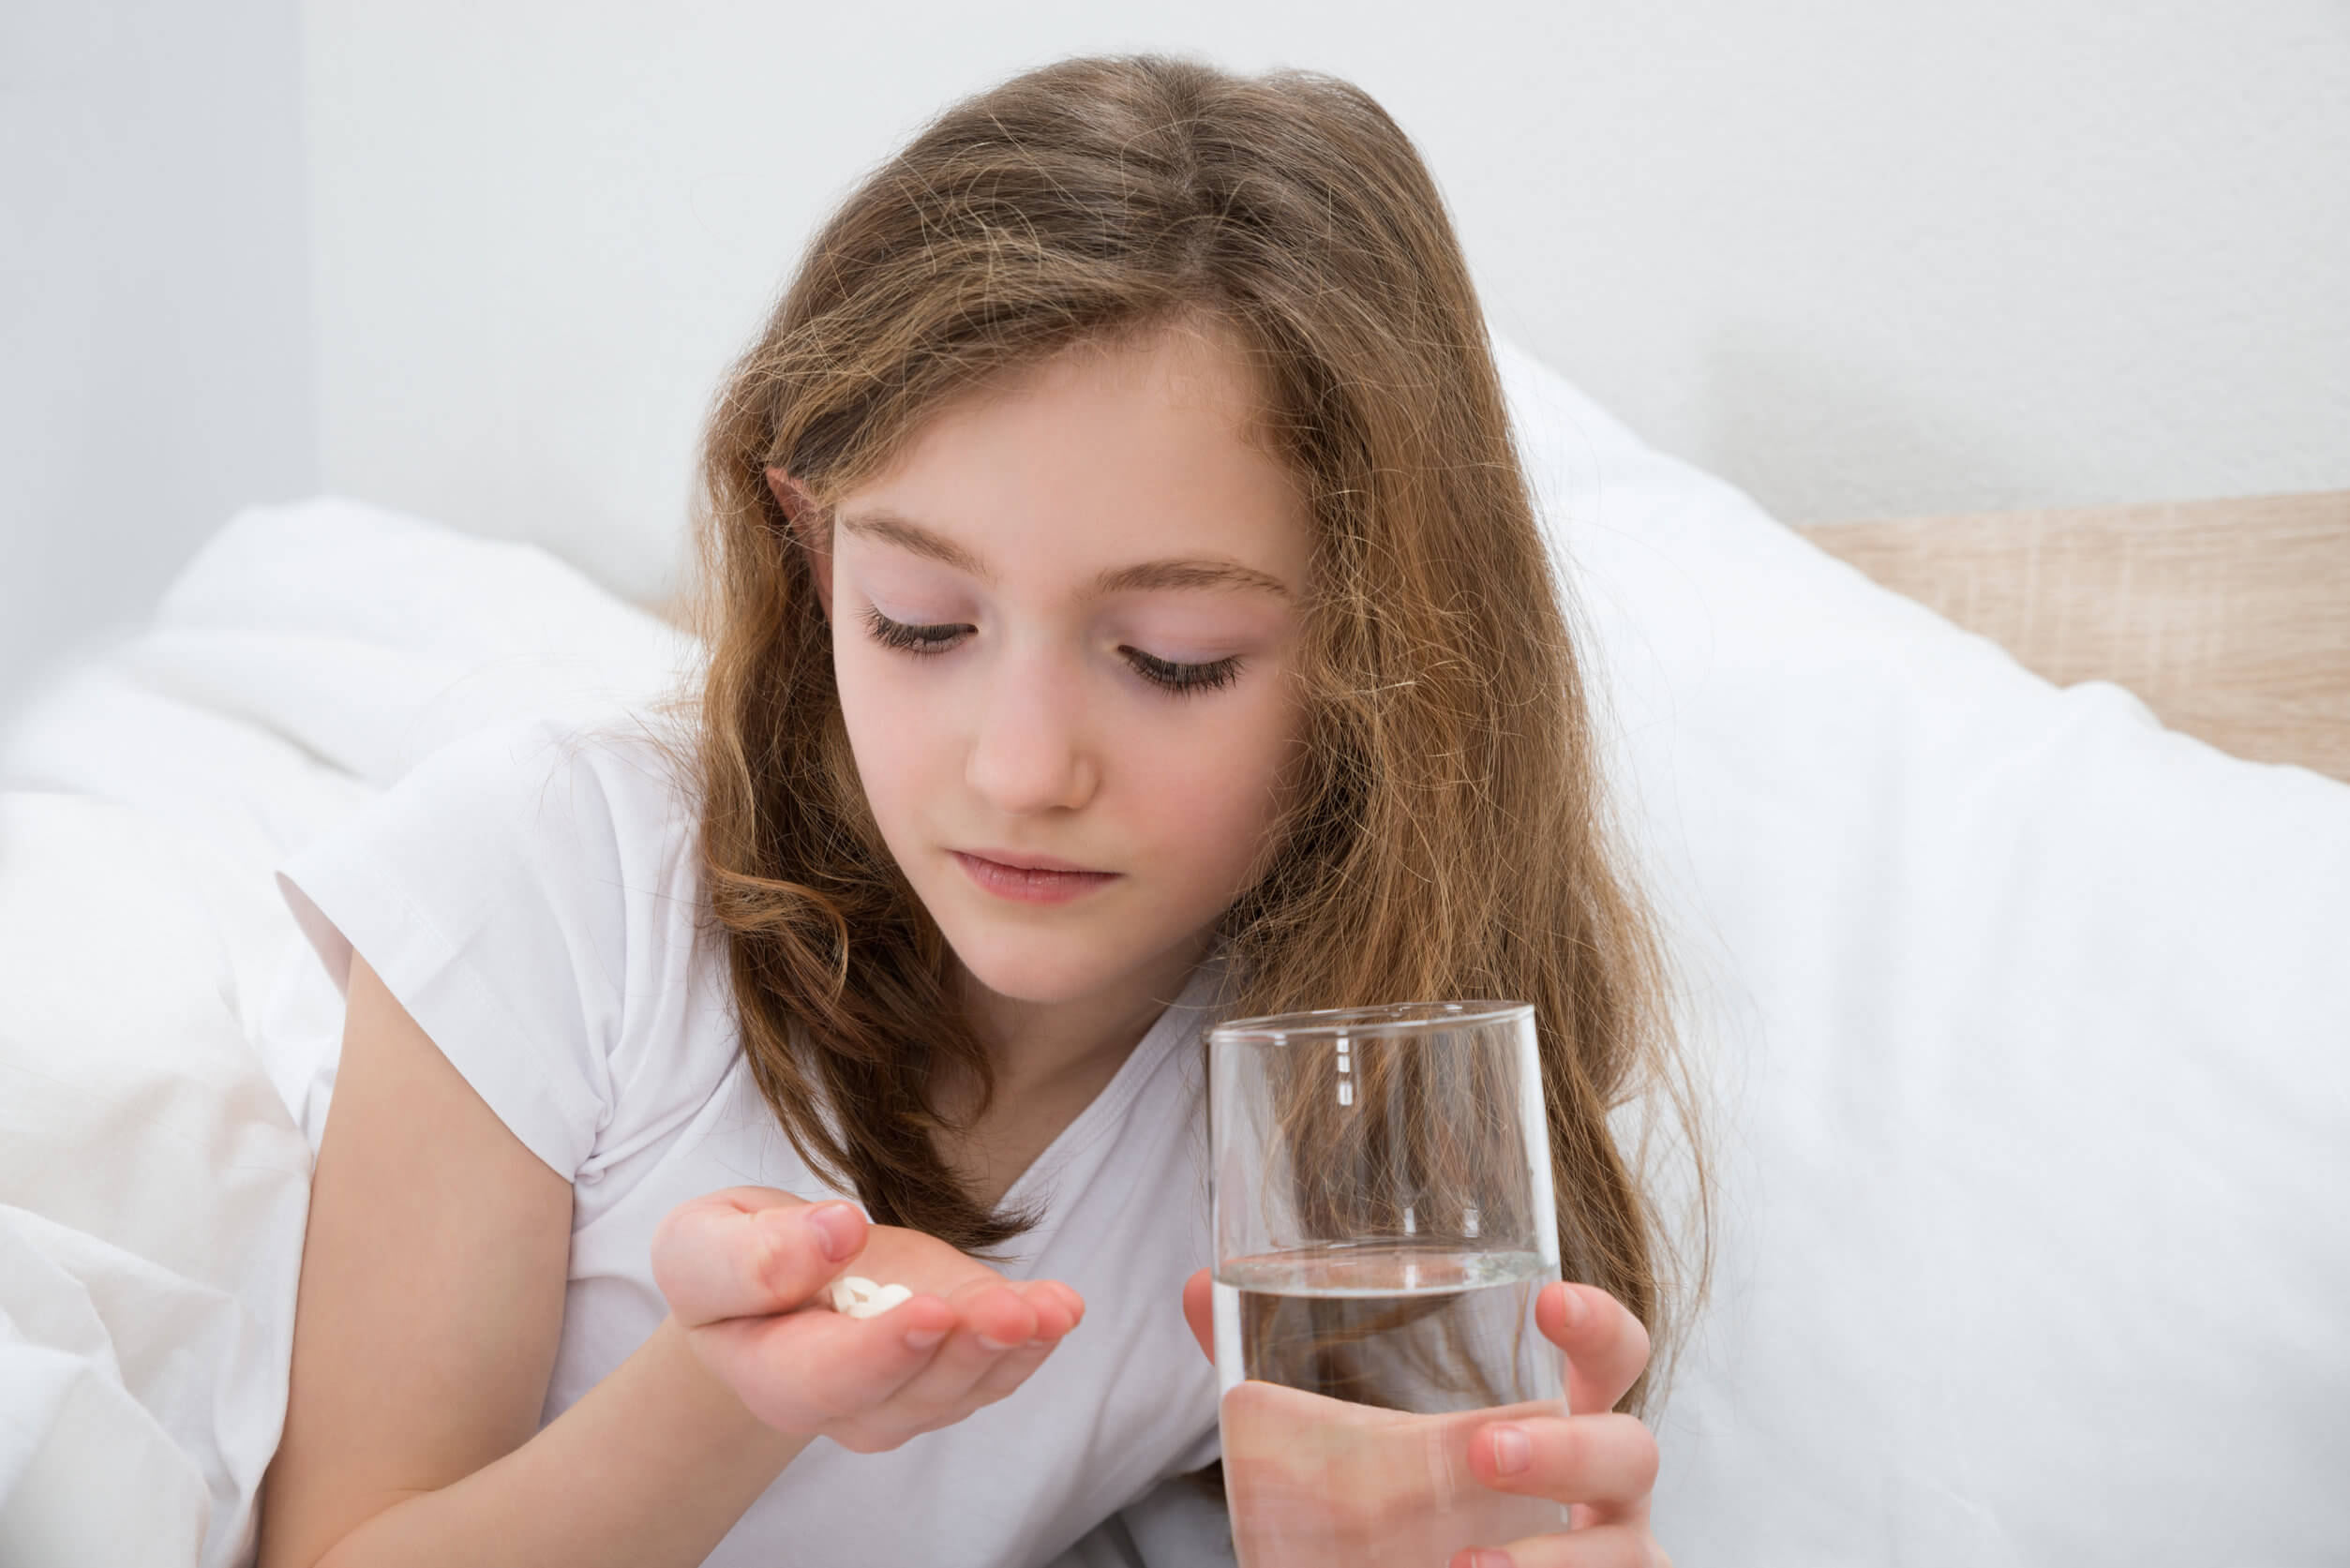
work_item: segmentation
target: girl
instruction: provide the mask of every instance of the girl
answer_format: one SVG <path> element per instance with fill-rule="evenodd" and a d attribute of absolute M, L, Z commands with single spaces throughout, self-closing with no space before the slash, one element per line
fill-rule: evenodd
<path fill-rule="evenodd" d="M 261 1563 L 1188 1563 L 1227 1559 L 1221 1502 L 1194 1481 L 1219 1456 L 1206 1296 L 1201 1037 L 1214 1016 L 1462 995 L 1523 998 L 1537 1008 L 1565 1270 L 1537 1317 L 1569 1359 L 1571 1418 L 1492 1426 L 1471 1448 L 1478 1482 L 1573 1503 L 1576 1530 L 1480 1553 L 1520 1565 L 1661 1561 L 1648 1527 L 1650 1331 L 1665 1332 L 1662 1233 L 1607 1118 L 1640 1092 L 1684 1107 L 1644 919 L 1604 847 L 1583 698 L 1471 283 L 1437 192 L 1405 136 L 1359 89 L 1304 72 L 1239 79 L 1193 62 L 1135 56 L 1057 63 L 951 109 L 859 188 L 822 231 L 716 402 L 704 445 L 700 689 L 634 725 L 506 724 L 443 751 L 280 873 L 281 887 L 347 1001 L 333 1108 L 319 1145 L 285 1433 L 262 1501 Z M 869 1319 L 825 1310 L 825 1287 L 845 1273 L 910 1286 L 913 1298 Z M 1332 1499 L 1355 1524 L 1408 1498 Z"/>

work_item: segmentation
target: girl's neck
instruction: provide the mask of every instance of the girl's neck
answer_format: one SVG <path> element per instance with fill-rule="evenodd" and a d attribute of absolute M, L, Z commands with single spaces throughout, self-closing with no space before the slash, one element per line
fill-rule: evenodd
<path fill-rule="evenodd" d="M 1204 932 L 1131 971 L 1096 993 L 1057 1003 L 1037 1003 L 1002 995 L 984 986 L 957 961 L 955 978 L 969 1017 L 995 1068 L 1000 1093 L 1048 1087 L 1070 1077 L 1104 1083 L 1131 1052 L 1183 987 L 1207 948 L 1207 933 Z"/>
<path fill-rule="evenodd" d="M 996 1095 L 984 1118 L 937 1136 L 939 1153 L 979 1202 L 992 1209 L 1031 1164 L 1113 1079 L 1171 1000 L 1181 991 L 1199 957 L 1199 944 L 1186 944 L 1093 995 L 1044 1006 L 992 993 L 957 964 L 957 979 L 976 1027 L 995 1068 Z M 936 1108 L 957 1121 L 977 1108 L 977 1083 L 950 1072 L 933 1085 Z"/>

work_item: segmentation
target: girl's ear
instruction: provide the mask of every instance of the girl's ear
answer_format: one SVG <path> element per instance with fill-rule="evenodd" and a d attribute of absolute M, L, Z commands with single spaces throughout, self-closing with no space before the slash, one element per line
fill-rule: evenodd
<path fill-rule="evenodd" d="M 831 593 L 831 559 L 830 530 L 825 526 L 821 508 L 816 505 L 806 489 L 782 468 L 770 466 L 764 471 L 770 490 L 797 539 L 809 555 L 812 575 L 823 612 L 830 620 Z"/>

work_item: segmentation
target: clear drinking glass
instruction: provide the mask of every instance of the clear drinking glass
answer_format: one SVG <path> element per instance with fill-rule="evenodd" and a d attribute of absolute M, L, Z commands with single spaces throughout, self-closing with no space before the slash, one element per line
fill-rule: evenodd
<path fill-rule="evenodd" d="M 1443 1568 L 1456 1550 L 1567 1528 L 1564 1505 L 1485 1487 L 1467 1463 L 1469 1439 L 1494 1418 L 1566 1414 L 1562 1352 L 1535 1327 L 1534 1304 L 1542 1286 L 1562 1277 L 1534 1009 L 1521 1002 L 1456 1001 L 1312 1011 L 1231 1021 L 1210 1030 L 1214 1315 L 1223 1469 L 1240 1568 Z"/>

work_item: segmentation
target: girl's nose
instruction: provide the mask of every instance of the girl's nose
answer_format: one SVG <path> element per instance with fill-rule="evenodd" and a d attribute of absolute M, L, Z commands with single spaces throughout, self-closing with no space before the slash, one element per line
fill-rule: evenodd
<path fill-rule="evenodd" d="M 975 721 L 966 769 L 966 783 L 995 809 L 1010 816 L 1080 807 L 1089 799 L 1099 782 L 1099 768 L 1085 736 L 1085 694 L 1080 674 L 1043 650 L 1025 655 L 1008 654 L 998 665 L 996 679 L 983 694 Z"/>

